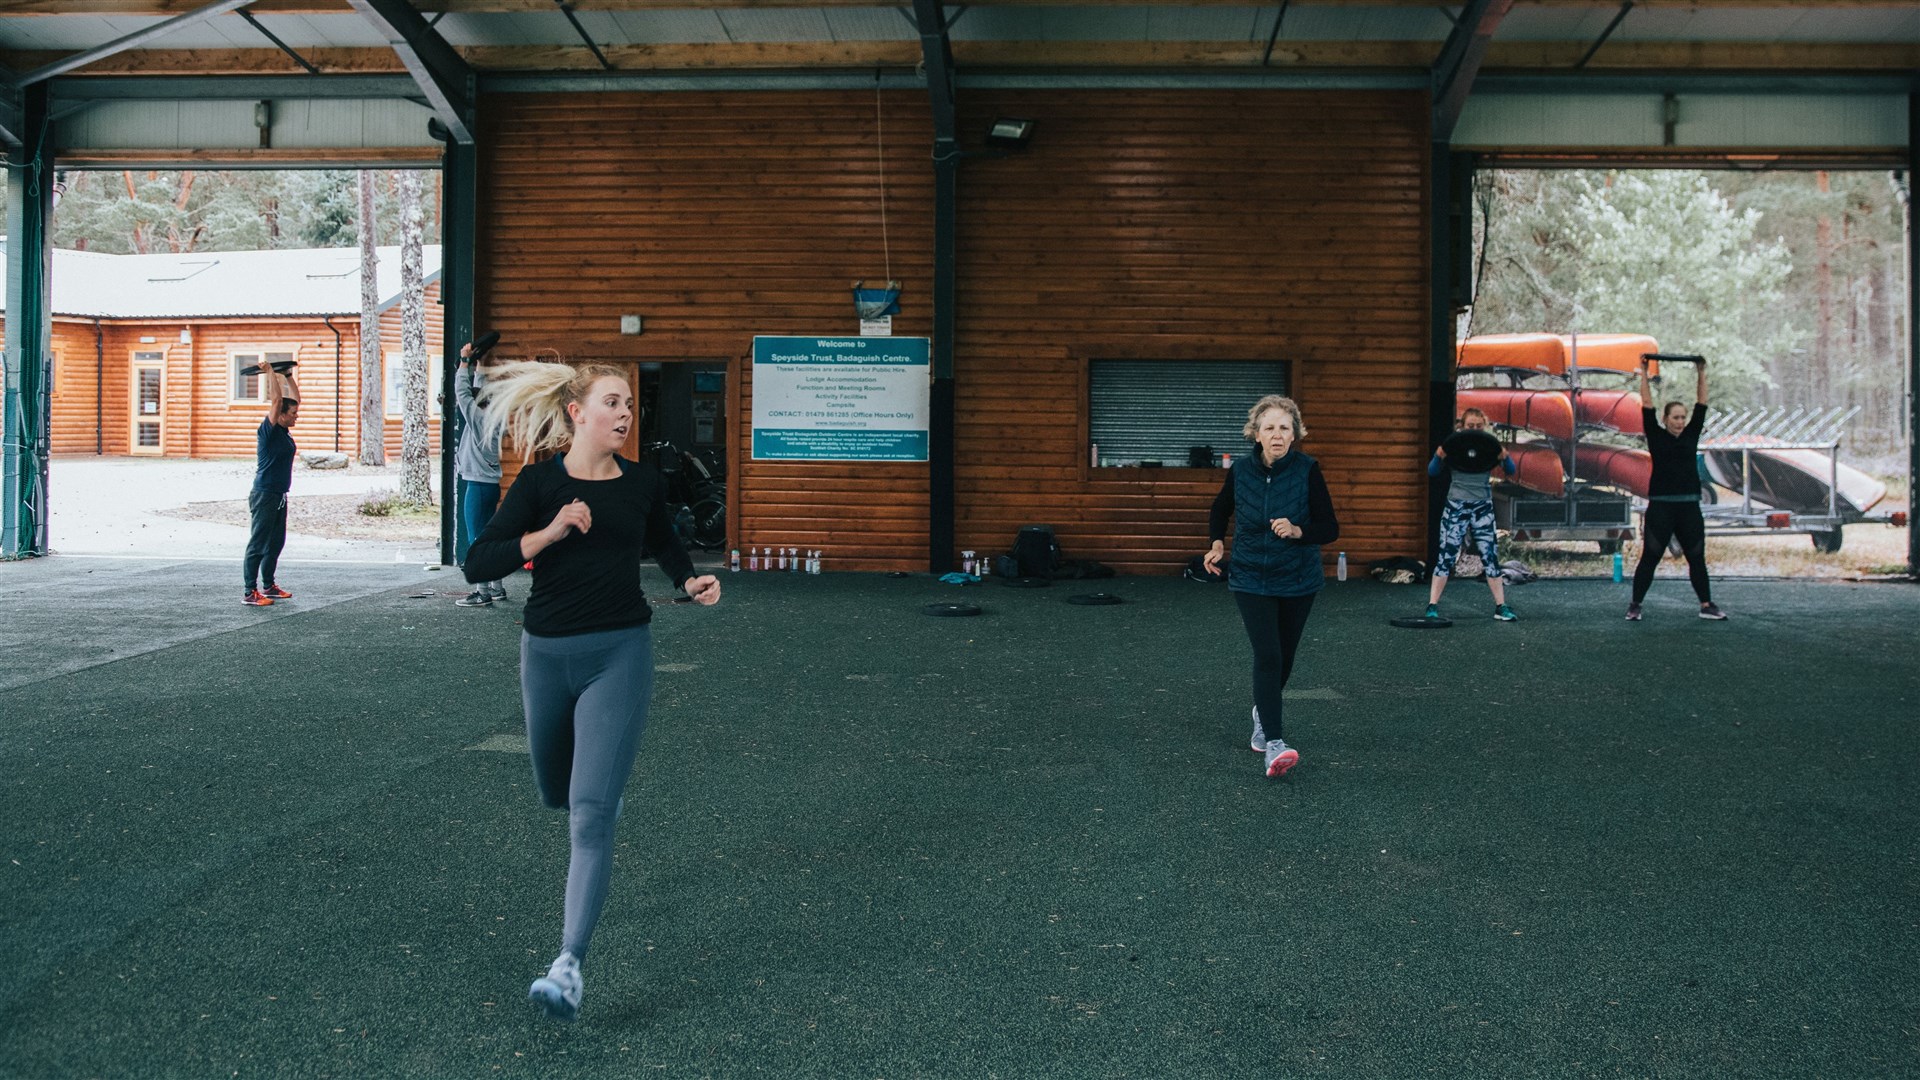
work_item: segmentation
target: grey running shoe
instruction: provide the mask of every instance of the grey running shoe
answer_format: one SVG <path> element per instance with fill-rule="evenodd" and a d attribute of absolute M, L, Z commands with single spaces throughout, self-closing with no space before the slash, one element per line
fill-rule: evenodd
<path fill-rule="evenodd" d="M 507 593 L 503 586 L 498 582 L 494 582 L 483 587 L 483 591 L 487 593 L 490 599 L 495 602 L 506 601 L 508 597 Z"/>
<path fill-rule="evenodd" d="M 578 960 L 569 952 L 563 952 L 553 962 L 547 975 L 534 981 L 530 986 L 529 999 L 543 1008 L 547 1016 L 556 1019 L 570 1021 L 576 1018 L 583 990 L 583 981 Z"/>
<path fill-rule="evenodd" d="M 1724 621 L 1728 615 L 1711 602 L 1706 602 L 1699 608 L 1699 618 L 1707 620 Z"/>
<path fill-rule="evenodd" d="M 455 602 L 457 606 L 469 608 L 491 606 L 492 598 L 484 588 L 477 588 L 467 596 Z"/>
<path fill-rule="evenodd" d="M 1642 606 L 1638 603 L 1630 603 L 1625 615 L 1626 621 L 1641 621 L 1642 617 Z"/>
<path fill-rule="evenodd" d="M 1504 604 L 1497 605 L 1493 616 L 1497 621 L 1508 622 L 1517 621 L 1517 616 L 1508 605 Z"/>
<path fill-rule="evenodd" d="M 1256 704 L 1251 712 L 1253 727 L 1250 748 L 1253 752 L 1259 753 L 1266 751 L 1267 741 Z"/>
<path fill-rule="evenodd" d="M 1281 777 L 1298 763 L 1299 757 L 1297 751 L 1289 747 L 1281 739 L 1275 739 L 1267 743 L 1264 751 L 1266 776 L 1270 778 Z"/>

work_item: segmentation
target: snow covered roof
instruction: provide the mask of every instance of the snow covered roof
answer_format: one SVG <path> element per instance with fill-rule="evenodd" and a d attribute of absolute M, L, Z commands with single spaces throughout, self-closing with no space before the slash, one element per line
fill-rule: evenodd
<path fill-rule="evenodd" d="M 52 306 L 54 315 L 120 319 L 154 318 L 187 319 L 305 316 L 357 316 L 360 311 L 359 257 L 357 248 L 325 248 L 123 255 L 55 248 L 52 263 Z M 381 311 L 400 301 L 400 247 L 378 247 L 377 286 Z M 425 284 L 437 281 L 441 270 L 441 247 L 423 244 L 422 263 Z"/>

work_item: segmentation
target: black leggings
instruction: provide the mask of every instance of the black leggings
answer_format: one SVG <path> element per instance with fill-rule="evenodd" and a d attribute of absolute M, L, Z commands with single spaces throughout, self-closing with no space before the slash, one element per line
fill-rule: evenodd
<path fill-rule="evenodd" d="M 1282 696 L 1293 667 L 1295 654 L 1314 601 L 1314 594 L 1296 597 L 1271 597 L 1233 592 L 1253 651 L 1253 680 L 1254 700 L 1265 736 L 1270 740 L 1282 738 Z"/>
<path fill-rule="evenodd" d="M 1703 514 L 1697 501 L 1681 502 L 1649 501 L 1644 518 L 1644 546 L 1634 573 L 1632 602 L 1639 605 L 1651 586 L 1658 565 L 1665 554 L 1671 540 L 1677 538 L 1687 562 L 1692 586 L 1701 603 L 1710 603 L 1710 588 L 1704 550 L 1705 528 Z"/>
<path fill-rule="evenodd" d="M 246 588 L 275 585 L 278 560 L 286 542 L 287 494 L 252 491 L 249 497 L 251 523 L 243 567 Z"/>

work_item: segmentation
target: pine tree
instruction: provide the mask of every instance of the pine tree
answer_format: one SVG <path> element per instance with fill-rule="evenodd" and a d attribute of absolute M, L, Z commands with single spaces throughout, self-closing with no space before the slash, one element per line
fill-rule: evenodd
<path fill-rule="evenodd" d="M 433 504 L 430 476 L 429 395 L 429 372 L 426 341 L 422 240 L 421 177 L 416 169 L 399 172 L 401 264 L 402 354 L 403 373 L 402 406 L 403 420 L 401 497 L 419 507 Z"/>
<path fill-rule="evenodd" d="M 384 367 L 379 326 L 379 296 L 377 282 L 376 220 L 374 214 L 374 173 L 362 170 L 358 177 L 359 210 L 358 229 L 360 260 L 361 310 L 359 341 L 360 387 L 359 462 L 377 467 L 385 464 L 384 439 Z"/>

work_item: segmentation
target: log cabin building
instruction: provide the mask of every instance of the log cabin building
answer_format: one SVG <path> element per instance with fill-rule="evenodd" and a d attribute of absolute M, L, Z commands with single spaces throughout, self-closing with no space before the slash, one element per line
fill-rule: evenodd
<path fill-rule="evenodd" d="M 1472 302 L 1473 172 L 1495 167 L 1726 166 L 1910 169 L 1919 161 L 1909 131 L 1920 21 L 1887 0 L 1463 0 L 1315 0 L 1254 7 L 1219 1 L 867 5 L 856 0 L 599 0 L 577 16 L 517 0 L 262 0 L 252 6 L 271 48 L 218 3 L 151 31 L 186 8 L 176 0 L 88 0 L 126 36 L 29 0 L 33 16 L 0 16 L 0 61 L 23 73 L 22 124 L 45 121 L 62 168 L 413 165 L 442 168 L 447 340 L 499 330 L 500 352 L 622 364 L 654 414 L 633 439 L 711 440 L 728 476 L 730 546 L 821 549 L 836 569 L 949 570 L 962 550 L 1003 551 L 1021 524 L 1052 524 L 1066 553 L 1135 572 L 1171 573 L 1205 546 L 1206 513 L 1248 404 L 1267 391 L 1296 397 L 1340 512 L 1350 562 L 1426 552 L 1436 515 L 1423 463 L 1452 420 L 1457 319 Z M 930 340 L 926 461 L 772 460 L 755 454 L 755 337 L 857 335 L 851 283 L 900 283 L 891 334 Z"/>
<path fill-rule="evenodd" d="M 63 249 L 52 252 L 51 453 L 66 455 L 116 455 L 197 458 L 252 457 L 257 426 L 266 408 L 259 377 L 240 370 L 263 361 L 294 360 L 304 405 L 293 433 L 303 451 L 359 452 L 360 349 L 360 274 L 357 248 L 125 255 Z M 401 315 L 399 247 L 379 248 L 378 290 L 383 363 L 386 454 L 397 459 L 402 431 L 400 405 Z M 437 387 L 440 373 L 439 247 L 428 244 L 423 251 L 430 385 Z"/>

